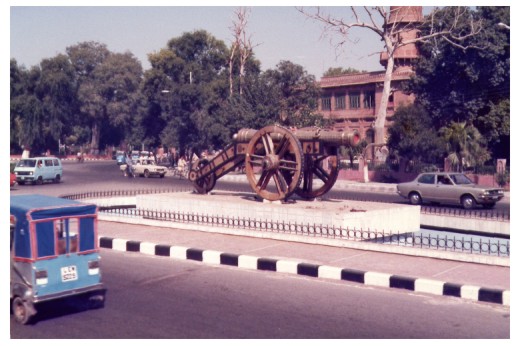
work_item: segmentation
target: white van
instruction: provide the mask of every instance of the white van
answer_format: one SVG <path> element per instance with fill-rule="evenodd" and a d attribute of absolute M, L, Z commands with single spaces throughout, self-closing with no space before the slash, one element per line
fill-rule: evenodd
<path fill-rule="evenodd" d="M 41 184 L 45 181 L 52 181 L 59 183 L 63 175 L 62 163 L 57 157 L 35 157 L 33 158 L 21 159 L 16 165 L 14 171 L 17 183 L 21 185 L 26 183 Z"/>

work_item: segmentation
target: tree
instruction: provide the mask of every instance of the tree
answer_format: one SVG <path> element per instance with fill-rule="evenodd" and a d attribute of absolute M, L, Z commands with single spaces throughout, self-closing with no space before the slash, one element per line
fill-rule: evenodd
<path fill-rule="evenodd" d="M 97 86 L 97 92 L 101 98 L 103 103 L 103 119 L 101 119 L 101 134 L 106 134 L 100 137 L 100 144 L 118 145 L 123 140 L 132 136 L 133 132 L 137 130 L 139 126 L 135 120 L 139 119 L 145 108 L 141 90 L 141 85 L 143 73 L 141 64 L 130 52 L 125 53 L 111 53 L 107 57 L 101 64 L 96 67 L 93 73 Z"/>
<path fill-rule="evenodd" d="M 147 71 L 144 82 L 144 93 L 153 104 L 149 111 L 160 112 L 161 121 L 166 125 L 159 134 L 162 143 L 168 146 L 180 147 L 181 151 L 190 148 L 199 150 L 214 146 L 212 124 L 219 124 L 220 119 L 215 118 L 220 105 L 228 96 L 229 89 L 226 81 L 229 52 L 223 41 L 217 39 L 204 30 L 198 30 L 172 39 L 167 43 L 167 47 L 156 53 L 148 55 L 152 66 L 152 71 Z"/>
<path fill-rule="evenodd" d="M 268 98 L 264 99 L 264 106 L 271 105 L 275 107 L 273 110 L 277 113 L 274 119 L 283 125 L 300 127 L 317 125 L 323 125 L 323 120 L 322 116 L 317 114 L 317 101 L 320 92 L 314 76 L 307 73 L 302 66 L 293 63 L 289 61 L 282 61 L 273 69 L 267 70 L 262 77 L 262 87 L 266 89 L 268 93 L 274 94 Z"/>
<path fill-rule="evenodd" d="M 409 161 L 413 161 L 425 163 L 435 163 L 441 161 L 444 150 L 444 144 L 439 137 L 431 119 L 427 111 L 421 105 L 413 105 L 399 107 L 396 111 L 392 119 L 393 121 L 388 130 L 389 136 L 387 144 L 392 153 L 400 159 L 400 163 L 405 166 Z"/>
<path fill-rule="evenodd" d="M 90 41 L 67 47 L 66 51 L 75 69 L 78 76 L 78 89 L 77 93 L 80 111 L 90 123 L 91 131 L 91 141 L 90 145 L 91 151 L 95 153 L 99 149 L 100 135 L 100 127 L 105 115 L 104 100 L 100 92 L 98 84 L 94 74 L 96 68 L 104 62 L 110 53 L 104 44 Z"/>
<path fill-rule="evenodd" d="M 67 48 L 67 53 L 76 71 L 78 78 L 77 98 L 78 98 L 80 112 L 89 123 L 91 132 L 90 147 L 91 153 L 97 153 L 101 144 L 117 144 L 126 137 L 130 136 L 136 125 L 134 119 L 139 118 L 143 105 L 140 87 L 143 72 L 140 62 L 130 53 L 111 53 L 104 44 L 93 42 L 84 42 Z"/>
<path fill-rule="evenodd" d="M 441 41 L 424 42 L 420 46 L 421 56 L 415 68 L 415 76 L 410 80 L 408 91 L 416 94 L 416 102 L 424 106 L 431 116 L 437 129 L 453 121 L 466 122 L 475 126 L 487 141 L 494 157 L 502 157 L 509 158 L 510 99 L 510 32 L 496 24 L 501 23 L 509 23 L 509 7 L 479 7 L 473 15 L 482 22 L 482 30 L 478 35 L 468 38 L 464 44 L 479 48 L 463 50 L 454 48 L 451 44 Z M 440 11 L 433 25 L 441 25 L 445 17 L 449 18 L 451 9 L 447 8 Z M 467 19 L 459 23 L 469 31 L 472 22 Z"/>
<path fill-rule="evenodd" d="M 32 149 L 40 152 L 52 148 L 57 148 L 62 135 L 71 130 L 70 124 L 74 123 L 73 118 L 76 101 L 75 94 L 76 81 L 73 68 L 65 55 L 60 54 L 54 58 L 44 59 L 39 65 L 28 70 L 18 67 L 15 60 L 11 60 L 11 146 L 14 142 L 24 148 L 24 155 L 29 155 L 28 149 Z"/>
<path fill-rule="evenodd" d="M 490 157 L 489 153 L 485 145 L 486 144 L 479 132 L 475 127 L 464 122 L 451 122 L 449 126 L 444 127 L 440 129 L 440 134 L 447 144 L 448 158 L 451 164 L 457 171 L 461 171 L 466 167 L 473 167 L 484 164 Z"/>
<path fill-rule="evenodd" d="M 10 111 L 11 145 L 20 146 L 23 150 L 23 157 L 29 157 L 31 148 L 35 147 L 42 146 L 41 142 L 42 125 L 44 122 L 44 113 L 42 103 L 35 94 L 35 86 L 40 77 L 40 68 L 34 67 L 30 70 L 18 66 L 16 60 L 11 59 L 10 64 L 11 94 Z"/>
<path fill-rule="evenodd" d="M 341 67 L 330 67 L 323 75 L 323 77 L 331 77 L 343 75 L 348 74 L 354 74 L 366 72 L 365 70 L 361 71 L 358 70 L 350 67 L 345 69 Z"/>
<path fill-rule="evenodd" d="M 245 87 L 246 68 L 248 63 L 253 56 L 253 48 L 258 45 L 252 45 L 251 36 L 247 34 L 246 28 L 248 23 L 248 15 L 249 9 L 241 7 L 235 11 L 236 19 L 233 23 L 232 29 L 233 40 L 230 51 L 229 60 L 229 85 L 230 95 L 233 95 L 233 72 L 236 58 L 238 58 L 239 82 L 239 94 L 242 95 Z"/>
<path fill-rule="evenodd" d="M 353 17 L 353 21 L 348 21 L 343 18 L 337 18 L 324 12 L 319 7 L 313 14 L 306 12 L 302 7 L 298 10 L 308 17 L 323 23 L 326 31 L 332 31 L 339 35 L 340 39 L 339 46 L 349 43 L 349 37 L 355 27 L 372 31 L 382 40 L 387 60 L 382 95 L 374 126 L 375 134 L 375 143 L 384 143 L 384 130 L 387 114 L 387 107 L 391 89 L 392 75 L 395 67 L 394 57 L 399 48 L 419 42 L 423 42 L 431 40 L 443 40 L 453 45 L 464 49 L 463 40 L 476 34 L 480 31 L 480 22 L 473 22 L 468 8 L 459 7 L 449 7 L 452 15 L 442 26 L 429 25 L 435 23 L 439 10 L 435 9 L 425 22 L 428 26 L 428 30 L 423 32 L 422 36 L 408 35 L 414 28 L 409 25 L 400 26 L 400 19 L 406 11 L 402 11 L 407 7 L 396 6 L 391 7 L 389 11 L 383 6 L 365 7 L 361 9 L 356 7 L 350 7 L 350 11 Z M 472 22 L 471 31 L 466 31 L 466 27 L 462 29 L 459 24 L 465 16 Z"/>
<path fill-rule="evenodd" d="M 43 126 L 43 136 L 47 150 L 50 147 L 57 148 L 57 145 L 64 136 L 72 132 L 71 124 L 75 123 L 77 119 L 76 111 L 77 101 L 76 96 L 77 80 L 74 69 L 66 55 L 60 54 L 53 58 L 45 59 L 40 63 L 41 73 L 37 88 L 37 93 L 41 99 L 45 120 Z"/>

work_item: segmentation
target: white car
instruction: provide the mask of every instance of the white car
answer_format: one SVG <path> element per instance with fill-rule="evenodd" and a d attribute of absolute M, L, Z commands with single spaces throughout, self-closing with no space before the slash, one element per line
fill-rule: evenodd
<path fill-rule="evenodd" d="M 137 159 L 132 159 L 131 169 L 133 173 L 133 176 L 139 176 L 147 178 L 153 176 L 158 176 L 163 179 L 166 173 L 166 168 L 163 166 L 158 166 L 153 159 L 149 158 L 141 157 Z M 127 176 L 128 174 L 127 164 L 122 164 L 120 168 L 124 175 Z"/>

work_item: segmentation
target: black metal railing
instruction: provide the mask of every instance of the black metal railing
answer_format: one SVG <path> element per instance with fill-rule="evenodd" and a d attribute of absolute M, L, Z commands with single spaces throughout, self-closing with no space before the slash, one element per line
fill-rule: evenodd
<path fill-rule="evenodd" d="M 329 225 L 290 222 L 225 216 L 174 211 L 164 211 L 137 209 L 132 206 L 120 206 L 101 206 L 98 212 L 110 215 L 114 215 L 132 218 L 140 218 L 179 223 L 187 223 L 226 228 L 298 235 L 304 236 L 367 242 L 389 245 L 429 249 L 505 257 L 510 257 L 510 241 L 505 239 L 456 235 L 447 235 L 443 233 L 437 235 L 408 232 L 404 233 L 396 232 L 346 228 Z M 61 197 L 71 199 L 80 199 L 106 197 L 132 196 L 155 193 L 183 192 L 191 190 L 187 188 L 175 188 L 177 189 L 118 191 L 85 192 L 67 195 Z M 427 207 L 425 212 L 422 208 L 421 212 L 466 217 L 493 219 L 500 221 L 508 221 L 510 217 L 496 213 L 461 210 L 455 210 L 447 208 L 433 208 Z"/>
<path fill-rule="evenodd" d="M 503 239 L 495 239 L 478 237 L 456 236 L 407 233 L 381 232 L 373 230 L 353 229 L 327 225 L 266 220 L 193 213 L 187 213 L 175 211 L 162 211 L 122 208 L 107 208 L 100 212 L 106 214 L 179 223 L 187 223 L 208 226 L 254 231 L 286 234 L 333 239 L 360 241 L 389 245 L 429 249 L 505 257 L 510 257 L 510 241 Z"/>

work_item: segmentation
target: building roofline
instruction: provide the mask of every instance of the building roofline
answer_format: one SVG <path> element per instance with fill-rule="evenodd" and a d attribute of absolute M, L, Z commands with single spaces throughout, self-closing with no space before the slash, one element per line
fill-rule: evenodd
<path fill-rule="evenodd" d="M 336 87 L 342 86 L 357 85 L 369 84 L 384 81 L 385 71 L 376 71 L 370 72 L 344 75 L 329 77 L 322 77 L 319 84 L 321 88 Z M 413 71 L 409 69 L 394 71 L 392 75 L 392 80 L 408 80 L 413 73 Z"/>

